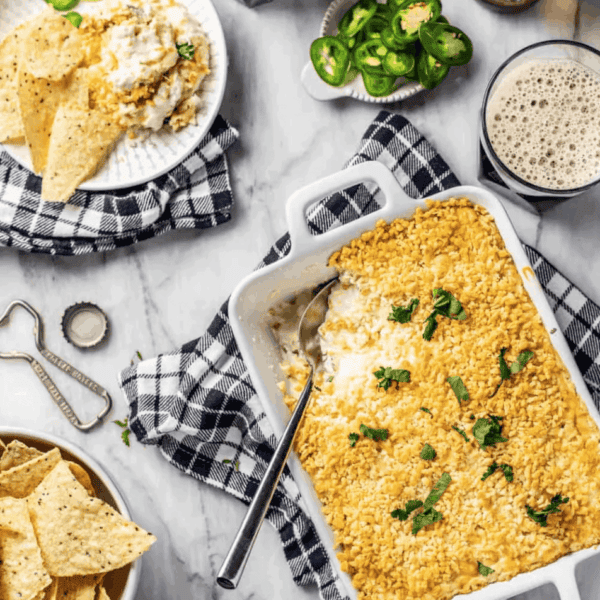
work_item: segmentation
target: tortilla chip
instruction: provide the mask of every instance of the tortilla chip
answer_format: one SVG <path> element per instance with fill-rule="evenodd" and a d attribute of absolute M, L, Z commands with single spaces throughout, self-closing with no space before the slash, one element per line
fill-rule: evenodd
<path fill-rule="evenodd" d="M 24 130 L 18 107 L 17 86 L 18 57 L 20 53 L 20 36 L 27 24 L 22 24 L 10 32 L 0 43 L 0 143 L 6 142 L 10 143 L 25 142 Z"/>
<path fill-rule="evenodd" d="M 59 81 L 72 72 L 84 60 L 85 55 L 82 49 L 82 36 L 79 30 L 68 21 L 59 13 L 49 6 L 29 22 L 25 37 L 20 47 L 21 65 L 26 71 L 38 78 Z"/>
<path fill-rule="evenodd" d="M 33 600 L 51 583 L 51 579 L 42 562 L 42 558 L 30 520 L 26 501 L 13 498 L 1 498 L 0 503 L 0 599 L 5 600 Z"/>
<path fill-rule="evenodd" d="M 25 463 L 4 471 L 0 471 L 0 498 L 8 496 L 12 496 L 15 498 L 24 498 L 33 492 L 46 476 L 61 460 L 61 455 L 59 449 L 55 448 L 50 451 L 35 458 Z"/>
<path fill-rule="evenodd" d="M 31 518 L 45 564 L 50 574 L 57 577 L 65 577 L 107 572 L 121 567 L 133 561 L 149 548 L 156 538 L 125 518 L 100 499 L 90 497 L 84 487 L 75 479 L 65 462 L 61 461 L 46 477 L 27 500 Z"/>
<path fill-rule="evenodd" d="M 57 110 L 64 97 L 66 89 L 66 80 L 56 82 L 36 77 L 27 71 L 23 64 L 18 71 L 18 96 L 21 118 L 25 133 L 25 137 L 30 153 L 34 172 L 41 173 L 45 168 L 53 123 Z"/>
<path fill-rule="evenodd" d="M 80 575 L 64 578 L 58 578 L 57 598 L 61 600 L 95 600 L 96 596 L 96 590 L 102 579 L 103 575 L 97 575 L 80 576 Z"/>
<path fill-rule="evenodd" d="M 88 473 L 83 467 L 76 463 L 70 461 L 66 461 L 72 474 L 77 480 L 86 490 L 91 497 L 97 495 L 91 481 L 90 477 Z"/>
<path fill-rule="evenodd" d="M 100 586 L 97 598 L 96 600 L 111 600 L 103 586 Z"/>
<path fill-rule="evenodd" d="M 122 130 L 114 119 L 96 110 L 85 110 L 75 105 L 65 103 L 60 106 L 55 118 L 49 147 L 46 167 L 42 184 L 42 199 L 57 202 L 67 202 L 79 184 L 93 175 L 104 162 L 113 145 L 122 134 Z"/>
<path fill-rule="evenodd" d="M 52 579 L 51 585 L 44 591 L 44 595 L 42 596 L 42 600 L 57 600 L 58 596 L 58 579 Z"/>
<path fill-rule="evenodd" d="M 25 463 L 43 454 L 40 450 L 29 446 L 17 440 L 13 440 L 6 446 L 6 450 L 0 459 L 0 471 L 7 470 Z"/>

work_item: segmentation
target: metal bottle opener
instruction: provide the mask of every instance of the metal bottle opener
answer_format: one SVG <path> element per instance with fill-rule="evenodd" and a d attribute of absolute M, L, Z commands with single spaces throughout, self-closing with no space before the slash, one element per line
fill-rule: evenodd
<path fill-rule="evenodd" d="M 34 317 L 34 332 L 36 346 L 41 355 L 54 365 L 72 377 L 97 395 L 104 399 L 105 405 L 101 411 L 93 420 L 83 424 L 40 363 L 28 354 L 20 351 L 0 352 L 0 359 L 14 360 L 19 359 L 29 362 L 33 370 L 47 389 L 52 398 L 72 425 L 83 431 L 88 431 L 100 422 L 103 417 L 110 411 L 112 404 L 112 399 L 106 390 L 62 359 L 58 357 L 47 349 L 44 344 L 43 323 L 41 316 L 31 305 L 21 299 L 11 302 L 0 318 L 0 327 L 7 325 L 14 309 L 19 306 L 28 311 Z"/>

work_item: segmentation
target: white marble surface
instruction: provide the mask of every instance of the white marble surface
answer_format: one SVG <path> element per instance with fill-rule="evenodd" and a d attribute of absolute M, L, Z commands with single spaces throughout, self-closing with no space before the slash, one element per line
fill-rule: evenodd
<path fill-rule="evenodd" d="M 120 443 L 120 429 L 109 421 L 127 416 L 127 405 L 116 383 L 116 374 L 140 351 L 145 358 L 171 350 L 201 334 L 236 283 L 258 263 L 273 241 L 285 231 L 284 205 L 288 196 L 300 187 L 341 168 L 380 107 L 346 99 L 321 104 L 306 94 L 298 77 L 307 60 L 309 43 L 317 36 L 327 0 L 278 0 L 251 10 L 233 0 L 219 0 L 215 3 L 225 31 L 230 58 L 229 77 L 222 112 L 239 130 L 242 138 L 228 153 L 236 201 L 232 223 L 204 232 L 177 232 L 111 253 L 77 258 L 54 258 L 0 249 L 0 310 L 14 298 L 25 298 L 44 314 L 49 348 L 104 385 L 113 396 L 114 408 L 106 423 L 87 434 L 77 432 L 58 411 L 26 363 L 0 363 L 0 424 L 46 430 L 83 446 L 109 469 L 131 502 L 135 519 L 160 539 L 144 559 L 142 582 L 136 600 L 272 599 L 317 600 L 316 589 L 299 589 L 294 585 L 275 531 L 269 526 L 263 527 L 238 591 L 226 591 L 216 587 L 215 576 L 245 511 L 241 503 L 221 492 L 193 480 L 170 467 L 154 447 L 144 447 L 134 440 L 129 448 Z M 498 15 L 476 0 L 444 0 L 444 13 L 474 39 L 475 55 L 468 67 L 455 68 L 441 87 L 389 108 L 404 115 L 436 145 L 464 184 L 476 184 L 476 132 L 479 106 L 487 80 L 498 65 L 513 52 L 532 42 L 557 37 L 581 39 L 600 48 L 600 5 L 589 0 L 543 0 L 522 15 Z M 540 217 L 511 204 L 506 205 L 522 240 L 536 247 L 595 301 L 600 303 L 600 192 L 596 190 L 545 212 Z M 79 300 L 92 300 L 107 310 L 113 330 L 107 347 L 82 354 L 61 339 L 59 325 L 62 309 Z M 35 354 L 29 317 L 19 313 L 8 330 L 0 330 L 0 349 L 20 348 Z M 93 415 L 99 405 L 95 397 L 51 367 L 57 385 L 84 415 Z M 577 570 L 583 600 L 600 598 L 599 560 L 593 559 Z M 518 597 L 529 600 L 558 598 L 549 587 Z"/>

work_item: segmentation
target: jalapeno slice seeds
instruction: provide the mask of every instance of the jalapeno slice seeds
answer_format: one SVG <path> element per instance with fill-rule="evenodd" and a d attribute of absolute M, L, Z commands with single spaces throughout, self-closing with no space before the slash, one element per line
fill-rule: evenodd
<path fill-rule="evenodd" d="M 425 50 L 439 61 L 446 65 L 453 66 L 463 65 L 469 62 L 473 53 L 473 47 L 471 41 L 462 30 L 445 23 L 427 23 L 422 26 L 419 31 L 419 38 Z"/>
<path fill-rule="evenodd" d="M 428 0 L 424 1 L 412 0 L 405 0 L 399 7 L 392 18 L 391 22 L 391 26 L 395 35 L 400 42 L 410 43 L 416 41 L 419 36 L 419 30 L 422 24 L 432 21 L 436 21 L 441 14 L 441 5 L 440 0 Z"/>
<path fill-rule="evenodd" d="M 353 60 L 354 64 L 360 71 L 383 75 L 387 74 L 383 68 L 382 61 L 388 50 L 379 39 L 374 38 L 367 40 L 354 49 L 353 56 Z"/>
<path fill-rule="evenodd" d="M 350 62 L 350 52 L 346 45 L 338 38 L 331 36 L 324 36 L 313 41 L 310 48 L 310 57 L 316 72 L 325 82 L 333 86 L 342 86 L 345 80 Z"/>
<path fill-rule="evenodd" d="M 338 31 L 346 37 L 352 37 L 365 27 L 367 23 L 377 11 L 378 4 L 376 0 L 359 0 L 357 4 L 353 5 L 342 17 L 338 25 Z"/>
<path fill-rule="evenodd" d="M 396 77 L 404 76 L 415 68 L 416 60 L 414 55 L 406 52 L 400 52 L 388 51 L 383 58 L 382 63 L 384 69 L 387 73 Z"/>

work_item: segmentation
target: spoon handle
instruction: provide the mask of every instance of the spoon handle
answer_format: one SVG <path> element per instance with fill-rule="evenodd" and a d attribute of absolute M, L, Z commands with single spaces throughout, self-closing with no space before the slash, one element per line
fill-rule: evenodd
<path fill-rule="evenodd" d="M 298 400 L 295 408 L 274 453 L 263 478 L 251 503 L 230 549 L 217 575 L 217 584 L 226 589 L 233 589 L 237 587 L 257 535 L 267 511 L 292 447 L 293 440 L 311 393 L 313 374 L 311 370 L 308 380 Z"/>

